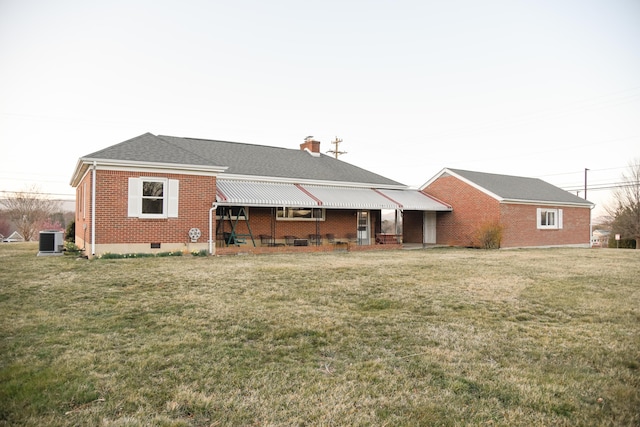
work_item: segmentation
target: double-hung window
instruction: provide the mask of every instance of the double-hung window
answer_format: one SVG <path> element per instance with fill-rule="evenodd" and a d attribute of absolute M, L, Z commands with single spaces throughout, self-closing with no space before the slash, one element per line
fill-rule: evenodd
<path fill-rule="evenodd" d="M 178 216 L 178 181 L 165 178 L 142 178 L 129 178 L 128 209 L 128 216 L 132 217 L 147 218 L 165 218 Z"/>
<path fill-rule="evenodd" d="M 562 229 L 562 209 L 557 209 L 537 208 L 537 229 Z"/>

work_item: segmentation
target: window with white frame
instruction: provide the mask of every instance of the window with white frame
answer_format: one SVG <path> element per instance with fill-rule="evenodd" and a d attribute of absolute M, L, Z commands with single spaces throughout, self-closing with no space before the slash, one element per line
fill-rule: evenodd
<path fill-rule="evenodd" d="M 562 229 L 562 209 L 557 209 L 537 208 L 537 229 Z"/>
<path fill-rule="evenodd" d="M 87 184 L 85 181 L 80 188 L 79 186 L 79 193 L 78 204 L 77 209 L 80 214 L 82 219 L 86 219 L 85 208 L 85 199 Z"/>
<path fill-rule="evenodd" d="M 174 180 L 165 178 L 129 178 L 128 209 L 128 216 L 132 217 L 147 218 L 165 218 L 178 216 L 178 180 Z"/>
<path fill-rule="evenodd" d="M 316 220 L 325 221 L 325 209 L 319 208 L 306 208 L 284 207 L 277 207 L 277 220 L 291 220 L 306 221 Z"/>

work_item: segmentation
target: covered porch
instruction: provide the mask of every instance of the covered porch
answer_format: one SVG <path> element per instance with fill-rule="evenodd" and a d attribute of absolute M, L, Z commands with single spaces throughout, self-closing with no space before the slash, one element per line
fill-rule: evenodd
<path fill-rule="evenodd" d="M 274 252 L 351 250 L 392 249 L 401 248 L 403 243 L 416 241 L 416 227 L 411 227 L 409 234 L 387 238 L 382 229 L 382 211 L 394 211 L 398 219 L 406 208 L 426 213 L 438 211 L 452 209 L 440 202 L 416 190 L 391 188 L 348 187 L 330 186 L 314 184 L 282 183 L 219 179 L 217 183 L 217 193 L 215 207 L 215 216 L 212 220 L 210 237 L 215 243 L 215 253 L 255 253 Z M 432 230 L 435 234 L 435 223 L 428 222 L 420 226 L 420 240 L 425 240 L 422 230 Z"/>

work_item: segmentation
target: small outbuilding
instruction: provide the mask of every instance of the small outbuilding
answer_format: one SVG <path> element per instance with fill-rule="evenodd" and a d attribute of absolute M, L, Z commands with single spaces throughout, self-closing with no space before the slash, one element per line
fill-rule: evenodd
<path fill-rule="evenodd" d="M 423 192 L 444 201 L 452 207 L 451 211 L 437 212 L 436 243 L 442 245 L 465 246 L 474 247 L 479 246 L 479 239 L 483 232 L 494 229 L 501 234 L 500 248 L 565 246 L 590 247 L 590 228 L 591 210 L 594 204 L 544 181 L 540 179 L 480 172 L 457 169 L 445 168 L 419 188 Z"/>

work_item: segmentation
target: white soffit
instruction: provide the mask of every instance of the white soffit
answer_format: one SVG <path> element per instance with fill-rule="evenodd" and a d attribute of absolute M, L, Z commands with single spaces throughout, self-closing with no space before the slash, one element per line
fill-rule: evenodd
<path fill-rule="evenodd" d="M 432 198 L 417 190 L 401 190 L 379 189 L 378 191 L 400 204 L 402 209 L 406 210 L 429 211 L 450 211 L 452 208 Z"/>

